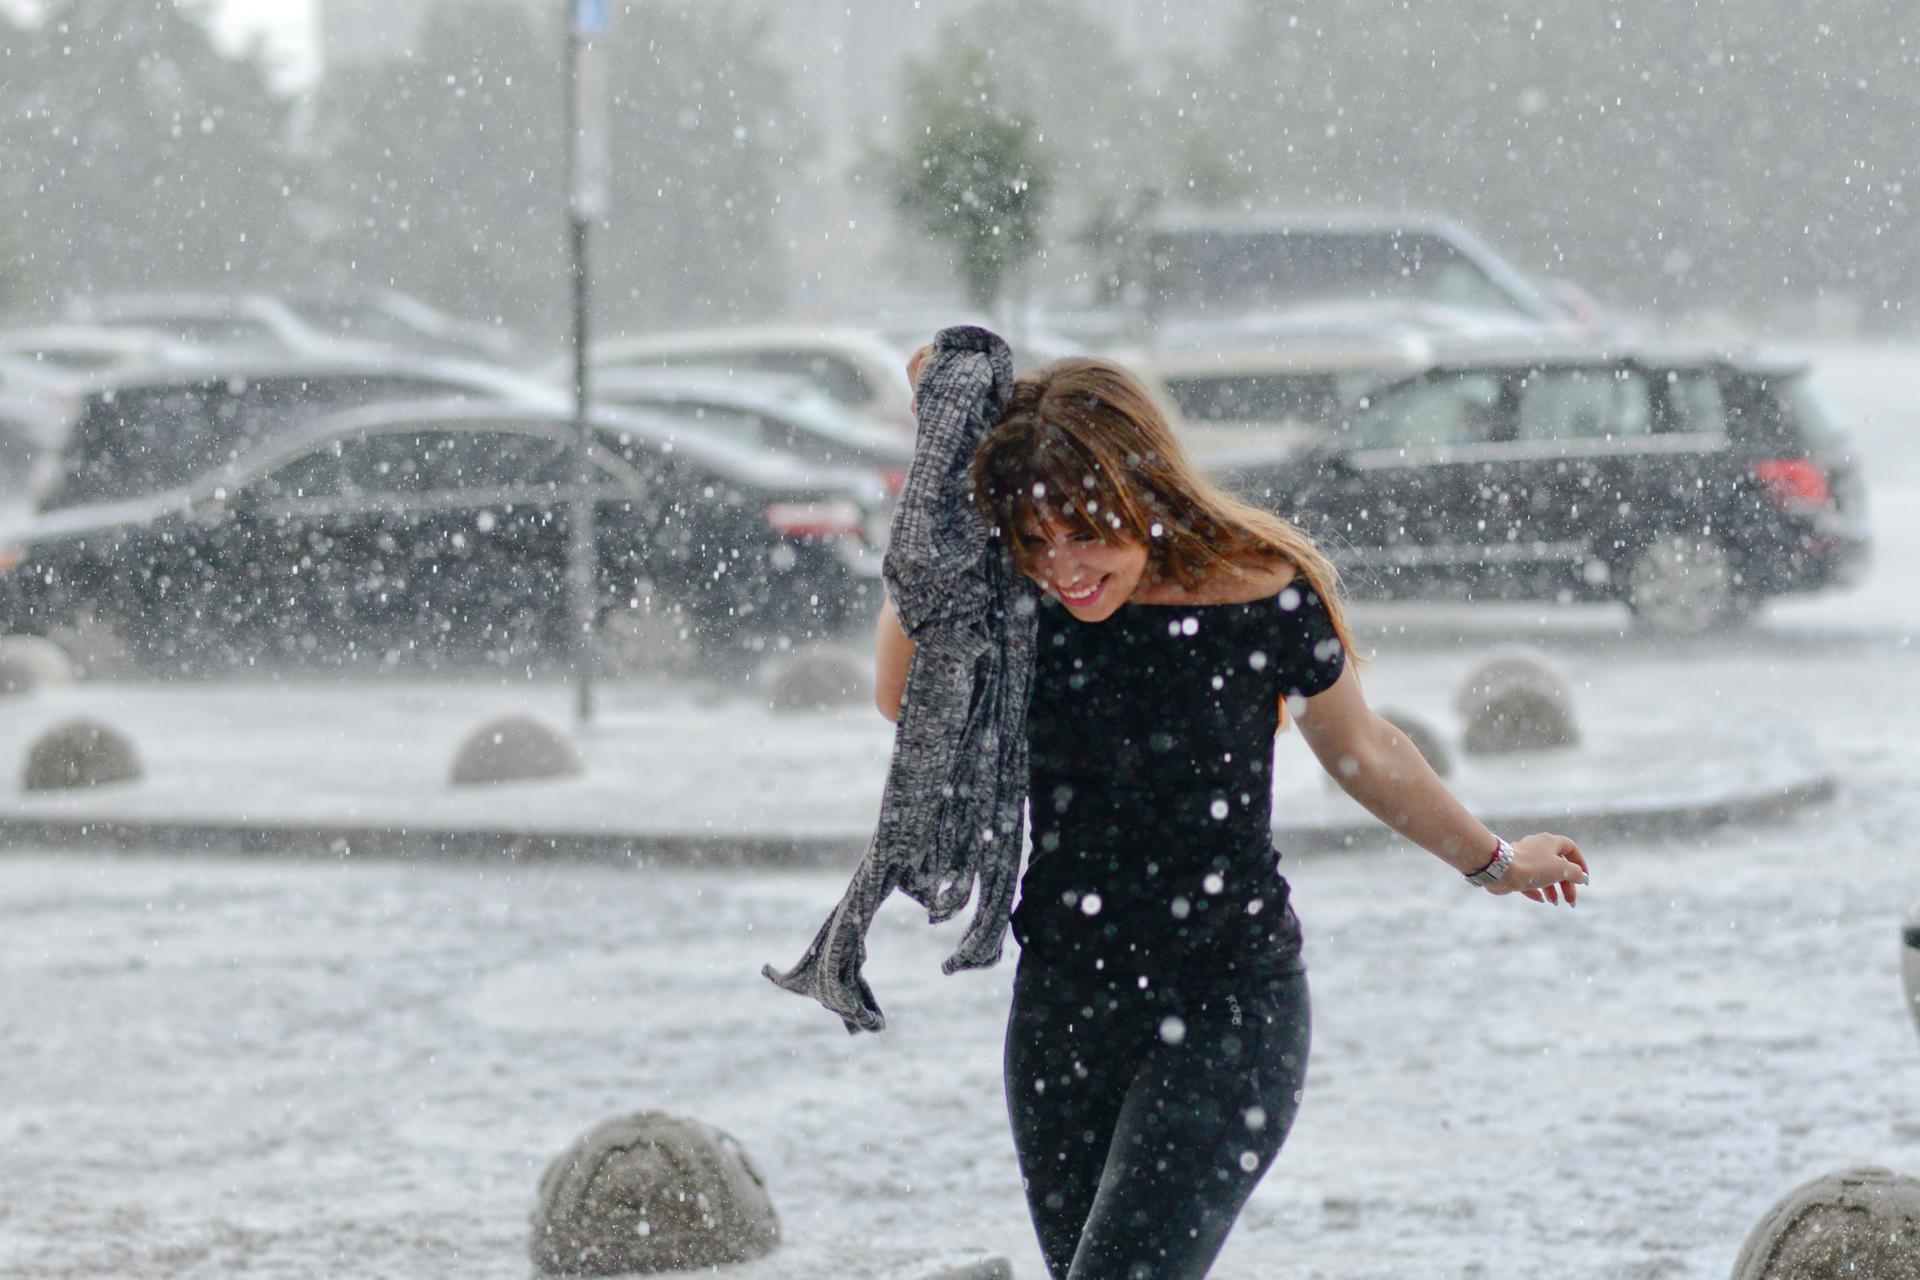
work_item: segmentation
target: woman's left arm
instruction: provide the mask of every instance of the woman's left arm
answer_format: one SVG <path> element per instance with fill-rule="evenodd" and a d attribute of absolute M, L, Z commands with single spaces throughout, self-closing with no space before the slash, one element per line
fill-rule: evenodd
<path fill-rule="evenodd" d="M 1350 663 L 1330 688 L 1291 705 L 1300 733 L 1321 764 L 1346 792 L 1389 827 L 1467 876 L 1489 864 L 1499 839 L 1467 810 L 1434 772 L 1407 736 L 1369 707 Z M 1513 866 L 1489 888 L 1496 893 L 1521 892 L 1538 901 L 1575 903 L 1577 886 L 1588 882 L 1587 860 L 1572 840 L 1542 832 L 1516 842 Z"/>

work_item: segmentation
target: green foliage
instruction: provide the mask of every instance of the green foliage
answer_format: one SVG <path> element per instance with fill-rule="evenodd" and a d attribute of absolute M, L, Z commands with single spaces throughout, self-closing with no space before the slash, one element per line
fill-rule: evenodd
<path fill-rule="evenodd" d="M 1232 161 L 1222 132 L 1200 113 L 1190 85 L 1210 79 L 1213 70 L 1192 59 L 1179 59 L 1152 72 L 1122 52 L 1110 23 L 1082 0 L 979 0 L 947 26 L 928 65 L 909 68 L 910 96 L 929 70 L 958 82 L 960 67 L 978 70 L 979 85 L 949 83 L 946 93 L 957 102 L 971 93 L 981 110 L 998 103 L 1003 115 L 1032 122 L 1032 135 L 1045 149 L 1049 216 L 1071 228 L 1070 237 L 1091 277 L 1092 293 L 1103 301 L 1116 301 L 1139 276 L 1144 248 L 1143 219 L 1162 203 L 1217 205 L 1243 196 L 1252 185 Z"/>
<path fill-rule="evenodd" d="M 213 46 L 192 5 L 136 0 L 50 0 L 30 27 L 0 26 L 0 195 L 8 212 L 17 300 L 52 310 L 64 295 L 108 289 L 249 286 L 280 277 L 293 257 L 287 198 L 298 180 L 286 151 L 286 106 L 272 91 L 257 60 L 224 56 Z"/>
<path fill-rule="evenodd" d="M 969 300 L 976 307 L 989 308 L 998 300 L 1012 271 L 1035 253 L 1052 181 L 1049 158 L 1030 115 L 992 90 L 990 54 L 979 46 L 948 48 L 910 71 L 905 126 L 907 145 L 890 162 L 897 207 L 929 236 L 948 245 Z"/>

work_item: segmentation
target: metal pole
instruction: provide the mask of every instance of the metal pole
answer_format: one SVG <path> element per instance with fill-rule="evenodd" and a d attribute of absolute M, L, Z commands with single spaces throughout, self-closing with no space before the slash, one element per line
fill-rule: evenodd
<path fill-rule="evenodd" d="M 588 368 L 589 288 L 588 242 L 590 221 L 606 211 L 604 89 L 592 37 L 605 31 L 605 0 L 567 0 L 566 85 L 568 210 L 572 297 L 572 337 L 574 404 L 573 495 L 570 505 L 567 581 L 572 631 L 570 657 L 575 671 L 577 722 L 583 726 L 591 720 L 597 651 L 598 566 Z"/>
<path fill-rule="evenodd" d="M 596 659 L 597 567 L 591 428 L 588 410 L 587 335 L 589 295 L 587 261 L 588 219 L 575 215 L 571 217 L 574 414 L 575 440 L 569 552 L 569 586 L 574 626 L 571 656 L 576 676 L 576 719 L 584 726 L 592 717 L 592 686 Z"/>

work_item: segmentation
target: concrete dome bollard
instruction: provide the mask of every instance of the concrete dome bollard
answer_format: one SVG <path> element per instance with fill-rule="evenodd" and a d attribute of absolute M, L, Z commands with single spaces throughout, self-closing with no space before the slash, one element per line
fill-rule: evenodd
<path fill-rule="evenodd" d="M 1444 778 L 1451 775 L 1453 768 L 1452 755 L 1437 727 L 1415 714 L 1398 709 L 1384 709 L 1377 713 L 1406 735 L 1437 775 Z"/>
<path fill-rule="evenodd" d="M 72 683 L 75 678 L 74 665 L 64 650 L 50 640 L 32 636 L 0 637 L 0 696 L 23 694 L 47 685 Z"/>
<path fill-rule="evenodd" d="M 143 771 L 130 740 L 109 726 L 86 719 L 76 719 L 59 725 L 43 733 L 28 750 L 22 784 L 28 792 L 103 786 L 140 779 Z"/>
<path fill-rule="evenodd" d="M 530 1253 L 536 1267 L 549 1274 L 598 1276 L 696 1269 L 746 1261 L 769 1254 L 779 1242 L 779 1225 L 763 1179 L 738 1143 L 723 1131 L 689 1118 L 650 1111 L 611 1119 L 594 1127 L 551 1163 L 540 1180 Z"/>
<path fill-rule="evenodd" d="M 557 732 L 526 715 L 510 715 L 485 723 L 466 737 L 454 760 L 451 777 L 453 785 L 480 785 L 570 776 L 583 772 L 583 765 L 576 751 Z"/>
<path fill-rule="evenodd" d="M 1908 1010 L 1916 1025 L 1920 1030 L 1920 902 L 1916 902 L 1908 913 L 1902 932 L 1901 969 Z"/>
<path fill-rule="evenodd" d="M 1920 1181 L 1882 1168 L 1862 1167 L 1831 1173 L 1795 1189 L 1769 1210 L 1747 1239 L 1735 1265 L 1731 1280 L 1911 1280 L 1920 1270 Z"/>
<path fill-rule="evenodd" d="M 1446 741 L 1436 726 L 1416 714 L 1398 709 L 1382 708 L 1376 712 L 1402 732 L 1413 744 L 1437 775 L 1444 778 L 1452 774 L 1454 762 Z M 1324 777 L 1328 786 L 1339 786 L 1339 780 L 1331 773 L 1325 773 Z"/>
<path fill-rule="evenodd" d="M 855 704 L 871 696 L 873 676 L 869 667 L 840 652 L 831 650 L 811 650 L 794 655 L 779 666 L 772 680 L 769 703 L 775 711 L 790 712 L 812 710 Z"/>
<path fill-rule="evenodd" d="M 1496 754 L 1567 747 L 1579 741 L 1568 680 L 1544 655 L 1530 648 L 1514 647 L 1500 650 L 1472 670 L 1459 687 L 1454 707 L 1467 723 L 1461 746 L 1468 754 Z"/>

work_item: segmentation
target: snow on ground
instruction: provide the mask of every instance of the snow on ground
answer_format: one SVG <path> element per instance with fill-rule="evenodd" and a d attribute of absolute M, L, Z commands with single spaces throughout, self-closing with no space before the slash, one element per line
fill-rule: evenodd
<path fill-rule="evenodd" d="M 937 965 L 959 936 L 894 902 L 876 922 L 869 975 L 891 1020 L 885 1036 L 850 1039 L 823 1010 L 765 984 L 758 964 L 794 959 L 844 884 L 841 870 L 698 871 L 69 855 L 17 849 L 0 866 L 0 1277 L 521 1277 L 532 1190 L 544 1161 L 599 1118 L 643 1106 L 683 1110 L 735 1132 L 763 1166 L 790 1235 L 986 1246 L 1009 1255 L 1023 1280 L 1039 1278 L 999 1094 L 999 1052 L 1012 966 L 946 979 Z M 1898 990 L 1899 922 L 1919 892 L 1920 754 L 1905 714 L 1916 703 L 1920 469 L 1907 442 L 1920 423 L 1912 353 L 1828 353 L 1873 413 L 1856 430 L 1870 465 L 1879 560 L 1858 590 L 1775 606 L 1749 636 L 1677 646 L 1619 634 L 1625 620 L 1608 610 L 1368 608 L 1361 621 L 1380 647 L 1372 687 L 1413 695 L 1489 645 L 1520 637 L 1543 645 L 1582 680 L 1582 703 L 1663 731 L 1671 759 L 1703 751 L 1693 727 L 1797 719 L 1843 778 L 1841 798 L 1778 824 L 1674 841 L 1590 843 L 1595 882 L 1575 912 L 1463 891 L 1437 863 L 1406 847 L 1290 857 L 1315 994 L 1315 1048 L 1299 1122 L 1214 1272 L 1224 1280 L 1446 1276 L 1663 1280 L 1725 1276 L 1745 1234 L 1774 1199 L 1815 1174 L 1864 1161 L 1920 1173 L 1920 1046 Z"/>
<path fill-rule="evenodd" d="M 958 936 L 895 905 L 878 921 L 869 973 L 893 1023 L 884 1037 L 849 1039 L 832 1016 L 763 982 L 757 964 L 794 958 L 842 883 L 833 871 L 714 873 L 58 857 L 18 853 L 0 881 L 0 1056 L 9 1065 L 0 1123 L 0 1276 L 522 1276 L 530 1195 L 543 1162 L 599 1118 L 644 1106 L 686 1111 L 735 1132 L 761 1162 L 791 1234 L 989 1246 L 1037 1278 L 1001 1103 L 997 1061 L 1011 968 L 944 979 L 937 964 Z M 1595 885 L 1576 912 L 1468 893 L 1422 856 L 1402 849 L 1301 859 L 1294 868 L 1315 993 L 1315 1048 L 1301 1120 L 1216 1271 L 1221 1278 L 1462 1276 L 1719 1277 L 1767 1203 L 1808 1176 L 1860 1160 L 1920 1169 L 1920 1045 L 1902 1011 L 1896 975 L 1899 911 L 1920 889 L 1903 836 L 1920 816 L 1911 787 L 1881 780 L 1775 831 L 1728 833 L 1691 847 L 1594 847 Z"/>
<path fill-rule="evenodd" d="M 602 688 L 595 720 L 584 730 L 573 729 L 569 687 L 550 681 L 528 686 L 250 681 L 179 685 L 90 682 L 48 689 L 17 703 L 0 723 L 0 762 L 24 761 L 32 743 L 56 724 L 84 715 L 128 734 L 148 772 L 139 783 L 95 791 L 25 793 L 16 766 L 0 777 L 0 816 L 159 820 L 346 828 L 391 827 L 763 838 L 819 837 L 823 848 L 860 846 L 871 831 L 892 746 L 892 728 L 867 705 L 798 714 L 773 712 L 752 696 L 703 697 L 648 682 Z M 1492 812 L 1558 813 L 1709 802 L 1725 794 L 1773 793 L 1821 774 L 1785 708 L 1759 709 L 1756 720 L 1729 729 L 1649 697 L 1644 675 L 1577 652 L 1566 665 L 1585 736 L 1575 751 L 1504 757 L 1457 757 L 1454 786 L 1465 801 Z M 486 722 L 509 712 L 530 713 L 569 734 L 587 766 L 580 777 L 515 786 L 453 787 L 447 779 L 460 742 Z M 1475 660 L 1471 650 L 1450 650 L 1379 664 L 1366 679 L 1377 706 L 1417 714 L 1457 744 L 1461 726 L 1449 703 Z M 1275 815 L 1282 832 L 1350 830 L 1366 821 L 1365 811 L 1326 781 L 1297 735 L 1285 737 L 1275 773 Z M 1664 749 L 1678 724 L 1714 742 L 1678 762 Z"/>

